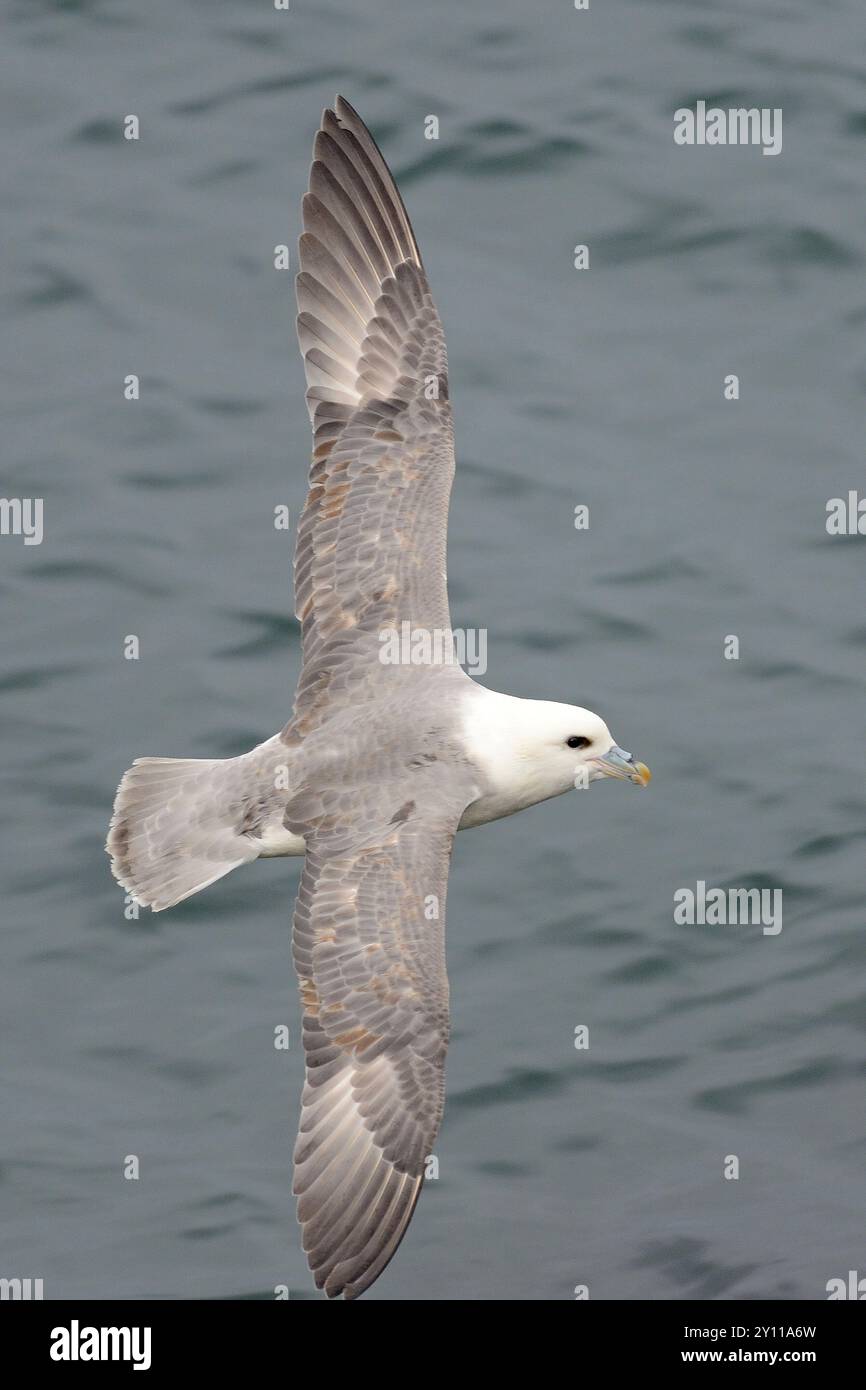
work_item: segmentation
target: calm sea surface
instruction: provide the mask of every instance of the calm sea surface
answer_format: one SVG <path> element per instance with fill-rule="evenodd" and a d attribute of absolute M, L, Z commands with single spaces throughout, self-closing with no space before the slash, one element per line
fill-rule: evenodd
<path fill-rule="evenodd" d="M 295 1223 L 289 1171 L 303 1067 L 288 935 L 299 861 L 259 862 L 168 913 L 129 923 L 101 846 L 118 777 L 137 754 L 233 756 L 287 720 L 300 658 L 289 588 L 293 534 L 273 529 L 273 507 L 302 505 L 309 445 L 290 276 L 273 269 L 274 245 L 294 242 L 319 110 L 342 90 L 371 125 L 404 190 L 448 335 L 459 450 L 449 558 L 454 625 L 488 630 L 490 687 L 589 705 L 656 775 L 647 793 L 612 783 L 459 837 L 450 881 L 448 950 L 454 1024 L 438 1182 L 429 1184 L 402 1250 L 368 1298 L 568 1300 L 579 1283 L 600 1299 L 822 1298 L 827 1279 L 864 1267 L 865 540 L 826 534 L 826 500 L 864 486 L 866 18 L 858 1 L 628 0 L 577 13 L 567 0 L 357 4 L 294 0 L 288 15 L 237 0 L 12 0 L 1 59 L 3 495 L 44 497 L 43 544 L 2 537 L 2 835 L 0 1276 L 43 1277 L 46 1297 L 236 1298 L 313 1297 Z M 675 147 L 672 112 L 697 101 L 784 109 L 784 152 Z M 783 930 L 675 924 L 672 895 L 696 882 L 783 890 Z M 123 401 L 126 374 L 141 376 L 141 401 Z M 140 116 L 141 140 L 120 138 L 126 114 Z M 725 374 L 740 375 L 740 401 L 723 400 Z M 140 637 L 140 661 L 122 659 L 127 634 Z M 140 1181 L 123 1180 L 125 1156 L 139 1156 Z M 590 270 L 572 268 L 578 243 L 590 246 Z M 575 505 L 590 507 L 590 529 L 574 530 Z M 723 659 L 726 635 L 739 636 L 740 660 Z M 726 1155 L 739 1157 L 739 1181 L 723 1179 Z M 428 114 L 440 120 L 439 142 L 423 138 Z M 289 1052 L 272 1046 L 279 1025 L 290 1028 Z"/>

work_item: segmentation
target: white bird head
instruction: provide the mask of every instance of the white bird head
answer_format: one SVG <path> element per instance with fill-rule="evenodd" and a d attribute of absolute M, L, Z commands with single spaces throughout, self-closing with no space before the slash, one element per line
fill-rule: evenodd
<path fill-rule="evenodd" d="M 596 713 L 581 707 L 544 701 L 525 701 L 528 717 L 517 739 L 516 754 L 555 789 L 551 794 L 583 786 L 603 778 L 626 780 L 645 787 L 652 777 L 645 764 L 636 761 L 630 753 L 617 745 L 606 724 Z"/>
<path fill-rule="evenodd" d="M 616 744 L 605 722 L 597 714 L 581 707 L 546 701 L 518 699 L 485 690 L 481 699 L 474 703 L 468 741 L 472 755 L 488 774 L 492 791 L 474 813 L 492 819 L 605 778 L 630 781 L 639 786 L 647 786 L 651 776 L 649 769 Z"/>

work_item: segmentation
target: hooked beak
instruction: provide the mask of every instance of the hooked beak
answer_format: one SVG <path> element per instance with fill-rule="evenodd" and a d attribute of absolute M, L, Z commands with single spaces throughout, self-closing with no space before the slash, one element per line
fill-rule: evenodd
<path fill-rule="evenodd" d="M 606 755 L 592 759 L 597 768 L 605 775 L 617 779 L 628 780 L 641 787 L 645 787 L 651 779 L 650 769 L 643 763 L 635 761 L 631 754 L 614 744 Z"/>

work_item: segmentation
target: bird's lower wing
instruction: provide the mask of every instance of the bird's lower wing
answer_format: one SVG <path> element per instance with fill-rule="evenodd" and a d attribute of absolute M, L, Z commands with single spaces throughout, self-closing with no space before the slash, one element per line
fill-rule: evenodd
<path fill-rule="evenodd" d="M 444 952 L 444 911 L 452 840 L 464 807 L 475 793 L 461 775 L 441 772 L 425 779 L 423 790 L 377 785 L 368 789 L 301 791 L 288 808 L 287 825 L 307 837 L 307 853 L 294 916 L 293 951 L 301 988 L 306 1075 L 295 1161 L 294 1185 L 305 1250 L 318 1287 L 332 1297 L 356 1298 L 376 1279 L 395 1252 L 411 1217 L 443 1111 L 445 1058 L 448 1034 L 448 990 Z"/>

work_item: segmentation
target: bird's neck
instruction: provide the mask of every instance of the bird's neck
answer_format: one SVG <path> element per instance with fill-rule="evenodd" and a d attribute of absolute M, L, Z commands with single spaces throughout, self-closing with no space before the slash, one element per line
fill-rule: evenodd
<path fill-rule="evenodd" d="M 468 756 L 481 775 L 485 792 L 465 813 L 461 826 L 479 824 L 506 816 L 568 790 L 568 786 L 551 786 L 549 771 L 541 767 L 532 754 L 534 730 L 536 734 L 545 702 L 522 699 L 489 690 L 474 683 L 464 697 L 463 716 L 463 740 Z"/>

